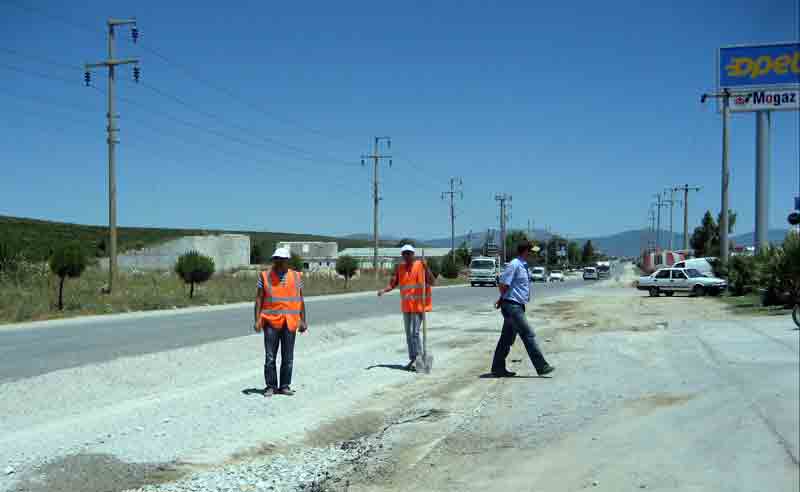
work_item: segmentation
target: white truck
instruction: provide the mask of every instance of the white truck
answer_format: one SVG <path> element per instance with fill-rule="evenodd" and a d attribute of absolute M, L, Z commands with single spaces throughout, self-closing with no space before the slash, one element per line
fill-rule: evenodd
<path fill-rule="evenodd" d="M 471 286 L 484 285 L 488 284 L 493 286 L 497 286 L 500 273 L 499 263 L 496 258 L 488 257 L 477 257 L 472 259 L 469 269 L 469 279 Z"/>

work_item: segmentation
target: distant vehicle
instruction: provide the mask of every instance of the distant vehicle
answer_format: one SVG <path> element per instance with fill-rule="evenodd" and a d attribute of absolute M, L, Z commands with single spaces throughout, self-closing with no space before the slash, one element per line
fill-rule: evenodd
<path fill-rule="evenodd" d="M 674 264 L 672 268 L 687 268 L 696 269 L 706 276 L 713 276 L 713 268 L 712 261 L 716 260 L 716 258 L 695 258 L 681 261 Z"/>
<path fill-rule="evenodd" d="M 497 261 L 495 258 L 487 257 L 477 257 L 471 261 L 469 269 L 469 279 L 472 286 L 489 284 L 495 286 L 497 285 L 499 277 L 499 266 Z"/>
<path fill-rule="evenodd" d="M 547 276 L 546 269 L 542 267 L 534 267 L 530 269 L 530 276 L 531 282 L 547 282 Z"/>
<path fill-rule="evenodd" d="M 717 296 L 727 288 L 727 282 L 723 279 L 703 275 L 699 270 L 691 268 L 663 268 L 648 276 L 642 276 L 637 283 L 637 290 L 648 291 L 651 297 L 657 297 L 662 293 L 668 296 L 672 296 L 677 292 L 684 292 L 698 297 L 708 294 Z"/>
<path fill-rule="evenodd" d="M 586 280 L 599 280 L 597 269 L 593 267 L 586 267 L 583 271 L 583 279 Z"/>
<path fill-rule="evenodd" d="M 564 274 L 562 271 L 558 270 L 554 270 L 552 271 L 551 271 L 548 277 L 548 282 L 553 282 L 557 281 L 564 282 L 565 280 Z"/>
<path fill-rule="evenodd" d="M 599 279 L 609 278 L 610 274 L 610 261 L 598 261 L 596 264 L 597 274 Z"/>
<path fill-rule="evenodd" d="M 685 259 L 685 256 L 679 252 L 666 250 L 667 251 L 655 251 L 649 250 L 643 252 L 640 261 L 640 267 L 643 273 L 648 274 L 654 273 L 657 270 L 663 268 L 671 267 L 675 264 Z"/>

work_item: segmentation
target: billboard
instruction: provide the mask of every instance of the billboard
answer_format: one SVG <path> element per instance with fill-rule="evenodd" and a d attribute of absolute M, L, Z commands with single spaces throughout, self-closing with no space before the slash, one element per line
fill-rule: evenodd
<path fill-rule="evenodd" d="M 718 89 L 727 89 L 737 93 L 750 90 L 761 89 L 792 88 L 800 88 L 800 42 L 760 45 L 721 47 L 718 53 Z"/>
<path fill-rule="evenodd" d="M 760 90 L 737 93 L 730 98 L 730 110 L 733 112 L 740 112 L 770 110 L 796 110 L 800 109 L 800 89 L 784 89 L 782 90 Z"/>

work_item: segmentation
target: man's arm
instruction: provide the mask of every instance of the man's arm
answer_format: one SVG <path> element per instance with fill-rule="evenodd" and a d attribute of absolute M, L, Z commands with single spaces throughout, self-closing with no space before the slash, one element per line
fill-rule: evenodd
<path fill-rule="evenodd" d="M 508 291 L 516 273 L 513 263 L 509 263 L 506 267 L 504 271 L 501 275 L 498 282 L 498 288 L 500 296 L 495 304 L 495 307 L 498 308 L 503 297 Z"/>
<path fill-rule="evenodd" d="M 399 266 L 396 266 L 393 275 L 388 286 L 385 288 L 378 291 L 378 296 L 382 296 L 384 294 L 389 292 L 395 288 L 399 282 L 398 275 L 398 270 Z"/>
<path fill-rule="evenodd" d="M 301 300 L 302 306 L 301 319 L 300 332 L 302 333 L 307 331 L 308 327 L 307 315 L 306 310 L 306 305 L 304 300 L 303 289 L 299 289 Z"/>
<path fill-rule="evenodd" d="M 423 261 L 424 267 L 425 267 L 426 283 L 429 286 L 434 286 L 436 283 L 436 277 L 433 275 L 431 270 L 427 262 Z"/>
<path fill-rule="evenodd" d="M 257 333 L 261 331 L 261 325 L 260 321 L 261 315 L 261 310 L 263 302 L 263 295 L 264 293 L 263 288 L 258 288 L 255 302 L 254 311 L 254 329 Z"/>

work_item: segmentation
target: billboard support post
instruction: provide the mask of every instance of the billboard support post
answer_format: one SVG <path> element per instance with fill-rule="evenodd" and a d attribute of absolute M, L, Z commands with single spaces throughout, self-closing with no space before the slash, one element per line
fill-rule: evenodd
<path fill-rule="evenodd" d="M 756 221 L 755 228 L 755 243 L 756 251 L 760 252 L 766 249 L 769 245 L 768 233 L 769 225 L 770 163 L 770 144 L 771 120 L 769 111 L 758 111 L 755 116 L 756 120 L 756 170 L 755 217 Z"/>

